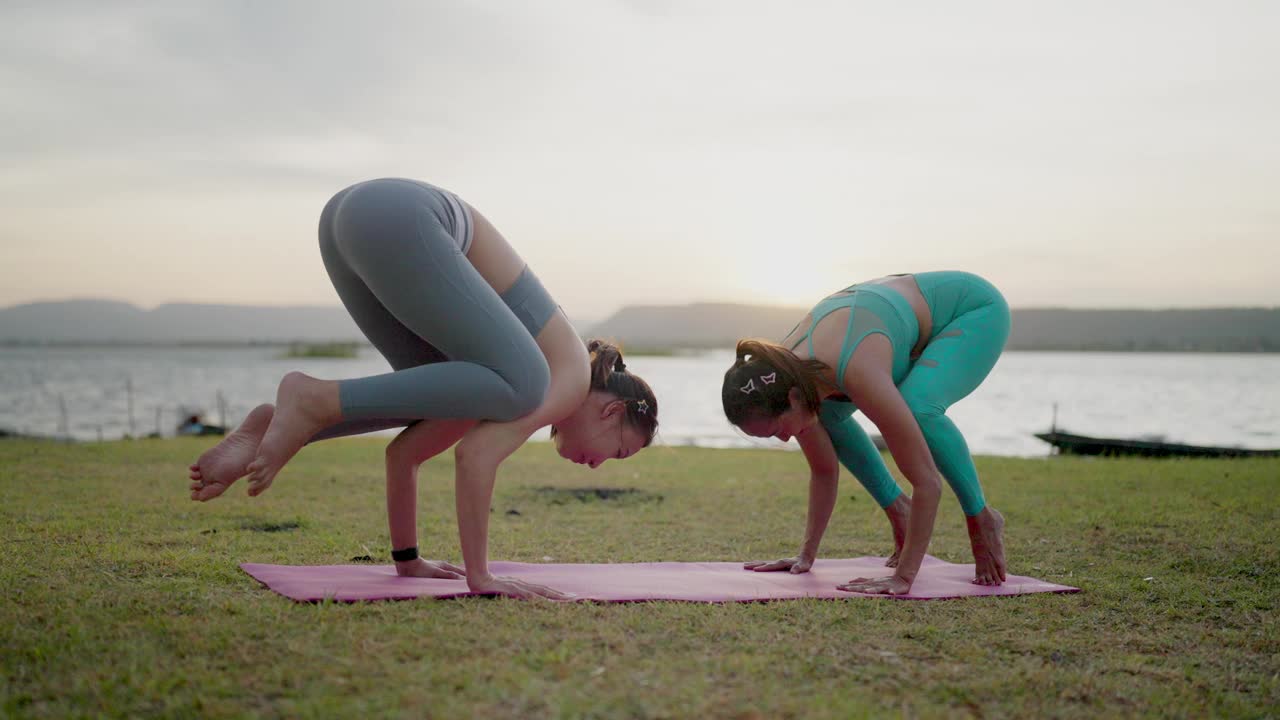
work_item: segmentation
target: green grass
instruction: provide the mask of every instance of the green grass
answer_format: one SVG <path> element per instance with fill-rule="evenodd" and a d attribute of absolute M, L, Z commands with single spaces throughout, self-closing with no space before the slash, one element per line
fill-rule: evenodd
<path fill-rule="evenodd" d="M 358 354 L 358 345 L 353 342 L 335 342 L 331 343 L 294 343 L 280 356 L 284 358 L 356 358 Z"/>
<path fill-rule="evenodd" d="M 979 458 L 986 493 L 1006 515 L 1011 571 L 1083 587 L 1081 593 L 923 603 L 869 599 L 738 604 L 557 604 L 496 599 L 298 605 L 264 589 L 236 567 L 239 562 L 339 564 L 364 554 L 388 560 L 379 440 L 339 440 L 306 449 L 260 499 L 248 499 L 240 488 L 204 506 L 186 500 L 185 466 L 212 438 L 71 445 L 0 441 L 0 520 L 4 528 L 0 596 L 0 715 L 19 717 L 701 717 L 751 718 L 899 716 L 1268 716 L 1280 702 L 1280 649 L 1276 618 L 1279 461 L 1177 461 Z M 503 470 L 495 498 L 490 547 L 494 559 L 570 562 L 753 559 L 791 554 L 801 538 L 807 479 L 796 453 L 656 448 L 593 472 L 561 461 L 547 444 L 531 444 Z M 888 523 L 859 487 L 847 478 L 823 550 L 827 557 L 888 552 Z M 453 517 L 450 459 L 429 463 L 421 482 L 420 545 L 426 555 L 459 561 Z M 930 551 L 950 561 L 969 561 L 961 514 L 948 498 Z M 662 496 L 560 501 L 546 487 L 635 487 Z"/>

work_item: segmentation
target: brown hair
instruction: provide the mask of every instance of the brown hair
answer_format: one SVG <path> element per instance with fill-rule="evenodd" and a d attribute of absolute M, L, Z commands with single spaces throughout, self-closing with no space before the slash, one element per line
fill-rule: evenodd
<path fill-rule="evenodd" d="M 648 384 L 641 377 L 627 370 L 620 347 L 605 341 L 593 339 L 586 345 L 591 357 L 590 390 L 598 390 L 614 394 L 625 403 L 624 423 L 645 435 L 645 448 L 652 444 L 658 425 L 657 413 L 658 407 L 656 397 Z M 554 425 L 551 431 L 554 437 L 555 431 Z"/>
<path fill-rule="evenodd" d="M 725 414 L 730 423 L 737 426 L 756 418 L 774 418 L 790 408 L 789 393 L 793 387 L 799 387 L 805 408 L 816 413 L 820 406 L 819 387 L 827 383 L 822 374 L 830 368 L 818 359 L 802 359 L 786 348 L 766 340 L 756 339 L 745 339 L 737 342 L 735 362 L 725 374 L 722 389 L 722 403 Z M 767 382 L 764 378 L 777 374 Z"/>

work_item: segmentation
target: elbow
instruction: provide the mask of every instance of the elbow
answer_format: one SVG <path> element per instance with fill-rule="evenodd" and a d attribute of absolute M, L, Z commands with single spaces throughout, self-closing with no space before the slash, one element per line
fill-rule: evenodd
<path fill-rule="evenodd" d="M 489 448 L 469 437 L 465 437 L 454 446 L 455 467 L 459 475 L 469 475 L 482 472 L 496 467 L 500 461 Z"/>
<path fill-rule="evenodd" d="M 390 467 L 408 467 L 415 470 L 420 466 L 424 459 L 419 452 L 415 452 L 413 445 L 405 441 L 405 437 L 401 435 L 392 440 L 387 446 L 384 453 L 386 464 Z"/>
<path fill-rule="evenodd" d="M 482 448 L 465 438 L 454 446 L 454 456 L 455 466 L 460 474 L 471 469 L 480 467 L 486 454 Z"/>

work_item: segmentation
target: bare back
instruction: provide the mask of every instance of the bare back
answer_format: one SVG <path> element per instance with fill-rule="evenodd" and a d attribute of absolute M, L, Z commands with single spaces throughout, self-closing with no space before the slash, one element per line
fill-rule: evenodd
<path fill-rule="evenodd" d="M 551 385 L 547 393 L 548 402 L 555 400 L 557 404 L 570 405 L 570 398 L 585 398 L 589 386 L 590 362 L 583 342 L 561 309 L 557 310 L 534 339 L 547 360 L 551 373 Z M 468 205 L 474 220 L 473 240 L 466 257 L 485 281 L 500 295 L 513 285 L 527 264 L 496 228 L 473 206 Z"/>
<path fill-rule="evenodd" d="M 803 358 L 813 357 L 823 362 L 833 369 L 828 380 L 835 381 L 835 369 L 845 340 L 851 309 L 841 308 L 829 313 L 813 327 L 813 310 L 806 314 L 796 326 L 780 343 Z M 929 306 L 912 274 L 902 274 L 883 277 L 863 282 L 857 285 L 879 285 L 891 288 L 905 298 L 915 314 L 919 329 L 919 340 L 912 350 L 912 355 L 918 355 L 931 335 L 932 319 Z M 808 328 L 812 346 L 812 355 L 807 343 L 803 342 Z M 823 300 L 849 294 L 843 290 L 828 296 Z"/>

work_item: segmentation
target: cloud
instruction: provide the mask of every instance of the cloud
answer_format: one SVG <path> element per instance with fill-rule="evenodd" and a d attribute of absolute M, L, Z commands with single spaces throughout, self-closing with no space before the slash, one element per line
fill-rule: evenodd
<path fill-rule="evenodd" d="M 734 253 L 735 245 L 766 247 L 780 241 L 831 260 L 815 283 L 864 269 L 918 267 L 964 255 L 988 258 L 1013 253 L 1004 266 L 1039 275 L 1027 292 L 1054 282 L 1049 251 L 1087 262 L 1098 247 L 1122 247 L 1139 258 L 1163 243 L 1182 247 L 1211 238 L 1220 262 L 1254 264 L 1279 232 L 1270 197 L 1280 181 L 1280 148 L 1271 137 L 1280 122 L 1280 49 L 1270 36 L 1280 12 L 1277 4 L 1081 3 L 1065 6 L 965 3 L 568 2 L 384 2 L 362 5 L 290 2 L 6 2 L 0 12 L 0 243 L 78 248 L 74 260 L 100 264 L 96 236 L 126 237 L 139 248 L 160 247 L 185 216 L 201 218 L 200 241 L 244 235 L 251 221 L 280 243 L 307 243 L 319 205 L 344 184 L 376 175 L 409 175 L 451 186 L 486 209 L 527 255 L 581 304 L 601 302 L 590 280 L 617 268 L 602 253 L 582 254 L 583 243 L 604 237 L 612 247 L 644 250 L 632 263 L 664 275 L 662 298 L 743 299 L 757 279 L 707 278 L 670 257 L 697 265 Z M 615 301 L 658 301 L 652 286 L 615 289 Z M 252 298 L 281 265 L 226 291 Z M 288 291 L 310 298 L 327 294 L 323 276 Z M 154 230 L 137 218 L 150 212 L 166 218 Z M 128 286 L 160 286 L 141 272 Z"/>

